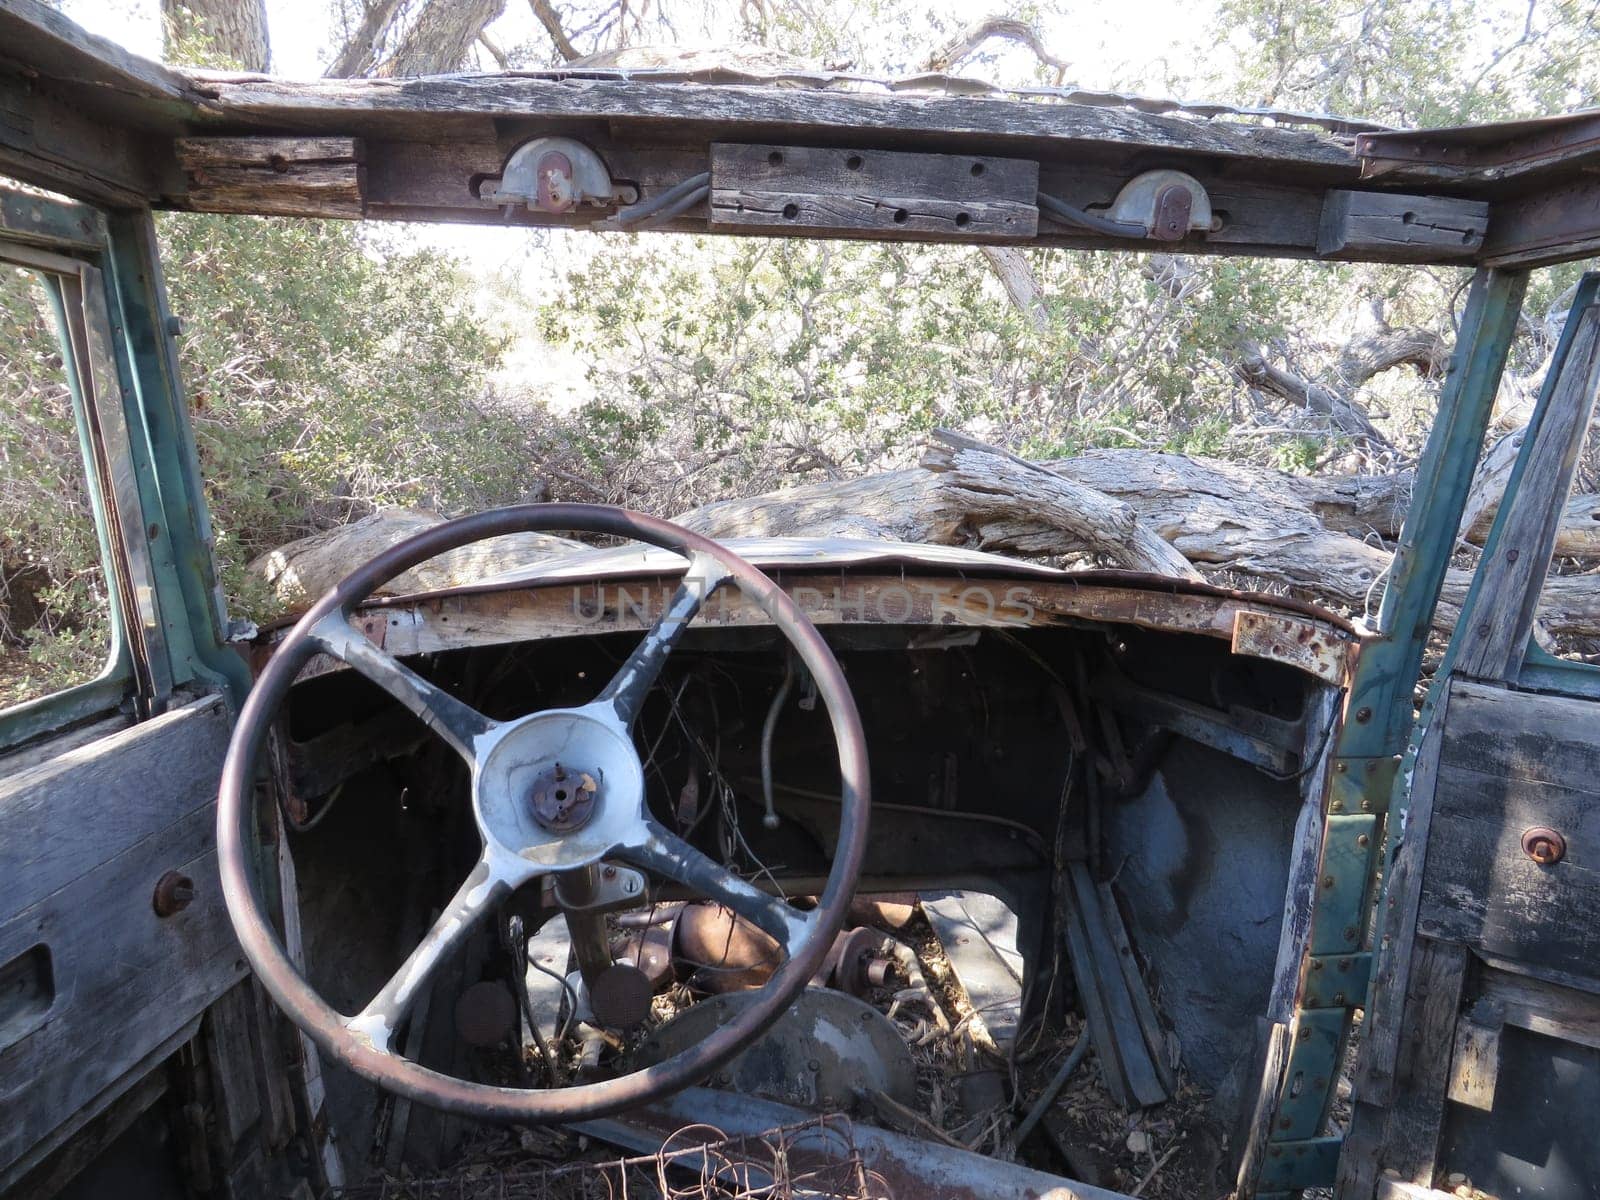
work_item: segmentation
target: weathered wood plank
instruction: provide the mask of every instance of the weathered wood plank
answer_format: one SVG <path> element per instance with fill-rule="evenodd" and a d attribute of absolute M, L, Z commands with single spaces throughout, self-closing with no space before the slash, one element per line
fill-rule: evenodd
<path fill-rule="evenodd" d="M 1067 865 L 1073 892 L 1070 919 L 1079 932 L 1069 947 L 1078 990 L 1090 1015 L 1090 1033 L 1101 1062 L 1116 1060 L 1126 1089 L 1119 1097 L 1114 1087 L 1113 1094 L 1125 1108 L 1145 1107 L 1170 1098 L 1149 1045 L 1102 907 L 1100 895 L 1084 863 L 1076 862 Z M 1090 993 L 1099 994 L 1099 1020 L 1089 1002 Z"/>
<path fill-rule="evenodd" d="M 1352 1097 L 1358 1101 L 1385 1106 L 1393 1100 L 1405 1001 L 1408 990 L 1437 785 L 1444 730 L 1451 717 L 1456 682 L 1446 681 L 1425 734 L 1414 765 L 1404 826 L 1388 835 L 1399 844 L 1393 852 L 1379 923 L 1378 958 L 1352 1083 Z"/>
<path fill-rule="evenodd" d="M 1515 692 L 1456 679 L 1450 694 L 1450 718 L 1444 725 L 1434 812 L 1418 918 L 1423 933 L 1472 946 L 1481 952 L 1586 979 L 1600 977 L 1600 769 L 1600 743 L 1593 702 Z M 1523 831 L 1536 824 L 1555 828 L 1567 842 L 1562 861 L 1544 866 L 1527 856 L 1520 844 Z"/>
<path fill-rule="evenodd" d="M 978 1016 L 1000 1054 L 1008 1054 L 1020 1024 L 1022 996 L 1022 961 L 1016 947 L 1016 918 L 998 901 L 971 892 L 922 893 L 922 906 Z"/>
<path fill-rule="evenodd" d="M 1531 784 L 1549 784 L 1580 788 L 1600 783 L 1600 734 L 1592 726 L 1600 709 L 1590 700 L 1512 691 L 1499 686 L 1457 679 L 1452 686 L 1452 701 L 1459 701 L 1459 711 L 1444 728 L 1443 760 L 1477 772 Z"/>
<path fill-rule="evenodd" d="M 793 191 L 831 195 L 904 196 L 934 198 L 956 203 L 1010 203 L 1032 207 L 1039 188 L 1039 164 L 1033 160 L 982 155 L 925 154 L 854 148 L 720 143 L 711 144 L 710 157 L 713 189 L 777 193 Z"/>
<path fill-rule="evenodd" d="M 979 239 L 1030 238 L 1037 230 L 1038 164 L 1028 160 L 842 148 L 715 143 L 711 147 L 710 220 L 713 226 L 809 229 L 844 234 L 879 232 Z"/>
<path fill-rule="evenodd" d="M 1493 1004 L 1507 1025 L 1600 1050 L 1600 995 L 1531 977 L 1498 970 L 1485 970 L 1482 993 L 1485 1001 Z"/>
<path fill-rule="evenodd" d="M 223 902 L 216 870 L 214 796 L 228 731 L 227 711 L 213 697 L 66 753 L 0 784 L 0 870 L 7 908 L 0 915 L 0 962 L 8 962 L 40 943 L 51 953 L 54 989 L 45 1020 L 19 1031 L 0 1050 L 0 1172 L 114 1085 L 131 1083 L 124 1074 L 189 1022 L 244 971 Z M 170 868 L 195 880 L 195 900 L 167 919 L 157 916 L 150 902 L 156 880 Z"/>
<path fill-rule="evenodd" d="M 1431 262 L 1453 257 L 1470 261 L 1480 249 L 1488 224 L 1489 206 L 1486 202 L 1445 197 L 1356 191 L 1339 189 L 1328 191 L 1321 216 L 1317 246 L 1318 253 L 1333 258 L 1385 249 L 1400 259 L 1412 253 Z"/>
<path fill-rule="evenodd" d="M 1485 240 L 1484 257 L 1487 265 L 1504 268 L 1542 265 L 1553 262 L 1566 261 L 1600 253 L 1600 182 L 1591 170 L 1586 176 L 1559 185 L 1542 187 L 1525 195 L 1497 202 L 1494 220 Z"/>
<path fill-rule="evenodd" d="M 1480 999 L 1457 1023 L 1446 1094 L 1450 1101 L 1488 1112 L 1492 1110 L 1499 1069 L 1501 1033 L 1505 1023 L 1504 1011 L 1491 1000 Z"/>
<path fill-rule="evenodd" d="M 458 128 L 463 117 L 606 121 L 621 127 L 670 121 L 680 126 L 712 126 L 736 138 L 747 131 L 763 142 L 810 134 L 851 142 L 856 131 L 873 131 L 901 142 L 885 149 L 903 149 L 914 139 L 927 146 L 927 134 L 967 136 L 971 141 L 961 149 L 993 154 L 997 135 L 1020 150 L 1025 141 L 1054 143 L 1063 154 L 1074 145 L 1113 142 L 1122 150 L 1186 151 L 1228 158 L 1267 158 L 1287 167 L 1357 176 L 1358 162 L 1348 144 L 1326 134 L 1218 120 L 1202 121 L 1141 113 L 1127 109 L 1068 104 L 1012 102 L 945 96 L 928 98 L 810 89 L 786 89 L 524 76 L 466 76 L 420 80 L 323 80 L 292 83 L 257 77 L 192 80 L 210 99 L 215 121 L 241 128 L 257 123 L 301 130 L 327 128 L 334 118 L 345 131 L 368 136 L 374 125 L 400 129 L 402 113 L 413 137 L 444 125 Z"/>
<path fill-rule="evenodd" d="M 1406 1026 L 1400 1085 L 1389 1119 L 1382 1165 L 1398 1169 L 1402 1178 L 1423 1185 L 1431 1185 L 1444 1113 L 1445 1093 L 1468 956 L 1461 946 L 1422 940 L 1416 949 L 1404 1022 Z"/>
<path fill-rule="evenodd" d="M 1600 390 L 1600 305 L 1591 305 L 1575 315 L 1576 327 L 1529 446 L 1525 444 L 1518 458 L 1523 468 L 1511 509 L 1503 514 L 1494 552 L 1479 565 L 1476 603 L 1456 647 L 1455 671 L 1466 677 L 1511 682 L 1520 670 L 1531 633 L 1577 463 Z"/>
<path fill-rule="evenodd" d="M 1327 786 L 1333 739 L 1327 734 L 1337 716 L 1343 693 L 1328 687 L 1311 699 L 1307 706 L 1306 739 L 1300 758 L 1308 766 L 1299 783 L 1300 807 L 1289 852 L 1289 870 L 1273 982 L 1266 1015 L 1275 1023 L 1288 1025 L 1292 1020 L 1309 947 L 1325 830 L 1322 805 Z"/>
<path fill-rule="evenodd" d="M 1600 959 L 1600 735 L 1595 734 L 1594 703 L 1560 697 L 1523 694 L 1458 680 L 1452 691 L 1452 717 L 1446 728 L 1436 810 L 1420 919 L 1425 932 L 1480 948 L 1484 952 L 1589 979 L 1597 978 Z M 1521 833 L 1534 824 L 1555 828 L 1566 840 L 1566 854 L 1558 864 L 1540 865 L 1521 850 Z"/>
<path fill-rule="evenodd" d="M 945 239 L 1007 240 L 1031 236 L 1037 228 L 1037 208 L 1011 203 L 956 202 L 912 196 L 828 195 L 802 192 L 778 193 L 717 189 L 710 193 L 710 219 L 712 226 L 782 228 L 839 235 L 891 231 L 898 236 L 921 234 Z"/>
<path fill-rule="evenodd" d="M 5 880 L 2 918 L 39 901 L 163 829 L 214 792 L 228 735 L 229 719 L 221 698 L 212 697 L 64 752 L 54 758 L 0 780 L 0 879 Z M 161 779 L 162 788 L 150 787 L 151 779 Z"/>
<path fill-rule="evenodd" d="M 0 925 L 0 960 L 12 957 L 25 942 L 42 939 L 55 950 L 58 1004 L 52 1019 L 0 1053 L 0 1076 L 22 1084 L 0 1095 L 0 1171 L 121 1077 L 126 1069 L 188 1021 L 245 972 L 221 896 L 214 847 L 215 812 L 209 802 L 157 836 L 154 844 L 143 843 Z M 197 898 L 183 911 L 164 920 L 156 916 L 147 899 L 156 877 L 169 865 L 197 881 Z"/>
<path fill-rule="evenodd" d="M 187 178 L 186 206 L 197 211 L 293 216 L 319 216 L 358 219 L 364 215 L 364 145 L 359 139 L 331 137 L 290 138 L 264 137 L 260 138 L 183 138 L 174 143 L 176 157 Z"/>

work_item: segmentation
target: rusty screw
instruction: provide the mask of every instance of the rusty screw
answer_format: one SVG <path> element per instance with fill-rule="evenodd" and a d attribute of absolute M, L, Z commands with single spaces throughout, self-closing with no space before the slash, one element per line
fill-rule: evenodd
<path fill-rule="evenodd" d="M 1522 849 L 1532 859 L 1541 865 L 1554 865 L 1562 860 L 1566 852 L 1566 842 L 1564 836 L 1556 830 L 1547 827 L 1533 826 L 1524 831 L 1521 840 Z"/>
<path fill-rule="evenodd" d="M 157 880 L 151 905 L 158 916 L 164 918 L 172 916 L 186 908 L 193 900 L 195 891 L 192 879 L 176 871 L 168 871 Z"/>

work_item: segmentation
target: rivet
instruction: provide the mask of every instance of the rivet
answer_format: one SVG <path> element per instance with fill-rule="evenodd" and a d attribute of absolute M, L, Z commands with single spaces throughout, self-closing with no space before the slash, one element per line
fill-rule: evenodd
<path fill-rule="evenodd" d="M 1519 550 L 1516 548 L 1510 548 L 1506 554 L 1506 559 L 1508 563 L 1515 563 L 1519 557 Z"/>
<path fill-rule="evenodd" d="M 1356 842 L 1359 847 L 1367 847 L 1370 843 L 1370 837 L 1364 833 L 1357 836 Z"/>
<path fill-rule="evenodd" d="M 1365 723 L 1369 722 L 1372 716 L 1372 708 L 1364 706 L 1356 712 L 1355 718 L 1358 723 Z"/>

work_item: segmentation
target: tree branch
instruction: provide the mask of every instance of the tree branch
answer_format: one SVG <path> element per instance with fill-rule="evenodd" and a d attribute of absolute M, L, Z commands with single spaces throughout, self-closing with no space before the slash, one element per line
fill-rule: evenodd
<path fill-rule="evenodd" d="M 1014 308 L 1029 321 L 1036 330 L 1043 331 L 1048 327 L 1048 311 L 1037 280 L 1025 255 L 1014 248 L 983 246 L 981 252 L 1004 289 Z"/>
<path fill-rule="evenodd" d="M 564 29 L 558 14 L 549 0 L 529 0 L 533 13 L 548 33 L 557 52 L 565 62 L 572 62 L 581 56 Z"/>
<path fill-rule="evenodd" d="M 985 42 L 992 39 L 1012 41 L 1026 46 L 1041 63 L 1055 69 L 1058 84 L 1068 66 L 1067 62 L 1051 54 L 1046 48 L 1037 30 L 1026 22 L 1006 16 L 995 15 L 971 24 L 947 44 L 932 54 L 927 62 L 927 69 L 931 71 L 947 71 L 972 54 Z"/>

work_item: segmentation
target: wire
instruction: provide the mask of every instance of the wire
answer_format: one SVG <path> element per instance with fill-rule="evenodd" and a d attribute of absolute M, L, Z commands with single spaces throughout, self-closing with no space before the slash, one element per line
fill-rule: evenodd
<path fill-rule="evenodd" d="M 1148 232 L 1144 225 L 1116 221 L 1090 213 L 1040 191 L 1036 198 L 1038 207 L 1058 223 L 1069 225 L 1113 237 L 1143 239 L 1148 238 Z"/>
<path fill-rule="evenodd" d="M 709 195 L 711 190 L 709 185 L 703 185 L 655 215 L 633 223 L 630 228 L 642 229 L 659 226 L 683 214 L 704 201 Z"/>
<path fill-rule="evenodd" d="M 286 824 L 292 832 L 298 835 L 309 833 L 320 825 L 332 810 L 343 790 L 344 780 L 334 787 L 315 814 L 303 822 L 296 821 L 290 814 L 286 805 L 280 805 L 280 810 Z"/>
<path fill-rule="evenodd" d="M 765 809 L 763 824 L 767 829 L 776 830 L 781 822 L 775 812 L 772 760 L 774 735 L 779 717 L 793 685 L 794 677 L 793 654 L 786 654 L 784 677 L 768 711 L 762 730 L 760 753 L 763 798 Z"/>
<path fill-rule="evenodd" d="M 562 975 L 530 957 L 527 962 L 537 970 L 559 982 L 569 1003 L 568 1012 L 559 1032 L 554 1039 L 554 1043 L 559 1046 L 564 1041 L 576 1018 L 578 1007 L 578 997 L 570 982 Z"/>
<path fill-rule="evenodd" d="M 628 228 L 660 214 L 662 221 L 678 215 L 708 194 L 711 177 L 710 172 L 703 172 L 688 178 L 657 196 L 619 210 L 615 215 L 596 224 L 606 228 Z"/>

